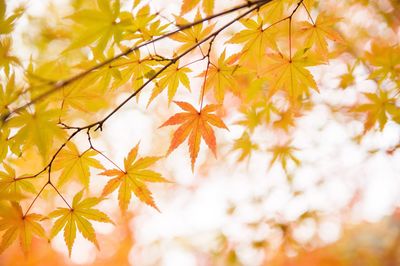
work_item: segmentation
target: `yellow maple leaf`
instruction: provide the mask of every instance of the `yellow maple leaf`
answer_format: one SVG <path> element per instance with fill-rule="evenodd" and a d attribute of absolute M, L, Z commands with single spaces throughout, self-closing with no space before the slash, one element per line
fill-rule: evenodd
<path fill-rule="evenodd" d="M 11 66 L 15 66 L 20 64 L 18 57 L 17 57 L 11 53 L 12 49 L 12 39 L 9 37 L 4 37 L 0 39 L 0 69 L 4 68 L 6 75 L 9 75 Z"/>
<path fill-rule="evenodd" d="M 137 45 L 142 42 L 151 40 L 154 36 L 159 36 L 165 33 L 164 29 L 165 30 L 168 26 L 168 24 L 163 25 L 160 20 L 153 20 L 158 16 L 150 11 L 150 5 L 144 5 L 132 18 L 128 20 L 130 25 L 126 31 L 123 36 L 124 39 L 133 40 L 137 40 L 135 44 Z M 128 12 L 123 12 L 123 14 L 130 17 L 130 13 L 126 14 Z"/>
<path fill-rule="evenodd" d="M 281 90 L 285 92 L 290 100 L 295 100 L 299 97 L 310 94 L 310 88 L 318 92 L 318 87 L 311 73 L 306 67 L 311 66 L 317 63 L 301 49 L 292 58 L 288 58 L 281 54 L 268 54 L 265 58 L 265 62 L 263 70 L 261 70 L 261 75 L 267 79 L 269 83 L 267 94 L 268 99 L 278 91 Z"/>
<path fill-rule="evenodd" d="M 90 168 L 104 169 L 100 162 L 92 157 L 98 154 L 97 152 L 91 149 L 89 149 L 81 153 L 76 146 L 76 145 L 71 142 L 69 142 L 66 146 L 57 156 L 53 163 L 52 171 L 62 170 L 61 174 L 58 180 L 58 185 L 61 186 L 68 182 L 72 178 L 76 178 L 87 188 L 89 185 Z"/>
<path fill-rule="evenodd" d="M 371 45 L 370 52 L 367 52 L 366 57 L 367 60 L 374 68 L 370 76 L 371 79 L 377 78 L 381 79 L 385 79 L 387 77 L 395 79 L 400 76 L 400 45 L 389 45 L 386 41 L 378 40 L 374 40 Z"/>
<path fill-rule="evenodd" d="M 354 84 L 355 82 L 355 80 L 354 69 L 356 65 L 355 63 L 352 67 L 350 64 L 347 64 L 347 71 L 339 77 L 340 82 L 339 85 L 340 88 L 345 89 L 350 86 Z"/>
<path fill-rule="evenodd" d="M 191 69 L 187 67 L 179 67 L 179 63 L 175 63 L 170 66 L 161 73 L 157 82 L 156 86 L 155 86 L 149 99 L 148 106 L 152 100 L 156 97 L 166 88 L 168 88 L 168 102 L 170 103 L 175 95 L 179 84 L 181 84 L 189 90 L 190 90 L 190 81 L 187 75 L 187 73 L 191 72 Z"/>
<path fill-rule="evenodd" d="M 214 27 L 214 24 L 208 26 L 203 29 L 204 23 L 200 23 L 193 26 L 188 29 L 183 30 L 176 33 L 170 36 L 170 38 L 178 42 L 184 43 L 175 51 L 178 53 L 184 52 L 198 43 L 202 40 L 209 36 L 212 31 Z M 191 23 L 182 17 L 175 16 L 176 21 L 179 26 L 183 26 Z M 200 12 L 197 12 L 195 19 L 196 22 L 202 19 Z"/>
<path fill-rule="evenodd" d="M 8 79 L 5 87 L 4 88 L 2 84 L 0 84 L 0 115 L 2 115 L 8 112 L 9 110 L 9 105 L 16 101 L 18 97 L 21 92 L 17 87 L 15 83 L 15 77 L 13 73 Z"/>
<path fill-rule="evenodd" d="M 99 174 L 114 177 L 116 177 L 108 181 L 102 192 L 102 196 L 105 196 L 111 193 L 119 187 L 118 196 L 120 208 L 122 212 L 126 211 L 130 202 L 132 191 L 139 200 L 158 210 L 151 193 L 147 187 L 145 182 L 170 182 L 158 173 L 148 169 L 147 168 L 157 162 L 161 157 L 147 157 L 137 158 L 139 145 L 136 145 L 129 153 L 127 157 L 124 160 L 124 170 L 118 169 L 110 169 Z"/>
<path fill-rule="evenodd" d="M 183 0 L 183 2 L 181 8 L 181 13 L 182 15 L 190 11 L 196 7 L 200 2 L 200 0 Z M 202 8 L 204 12 L 208 15 L 211 15 L 213 11 L 214 7 L 214 0 L 202 0 Z"/>
<path fill-rule="evenodd" d="M 96 209 L 92 208 L 103 200 L 101 199 L 93 197 L 82 199 L 83 191 L 80 191 L 74 196 L 71 208 L 59 208 L 48 215 L 51 218 L 58 218 L 55 222 L 50 233 L 50 239 L 54 238 L 64 227 L 64 239 L 69 251 L 69 255 L 71 255 L 72 248 L 76 237 L 77 229 L 87 239 L 93 243 L 99 248 L 94 228 L 89 220 L 107 223 L 113 223 L 111 219 L 104 213 Z"/>
<path fill-rule="evenodd" d="M 263 19 L 268 22 L 270 23 L 274 23 L 278 21 L 283 18 L 284 14 L 284 12 L 288 9 L 287 7 L 293 4 L 294 0 L 273 0 L 275 1 L 271 1 L 265 5 L 263 5 L 260 9 L 260 15 L 261 13 Z"/>
<path fill-rule="evenodd" d="M 107 93 L 98 90 L 99 87 L 92 86 L 88 87 L 83 87 L 78 83 L 74 84 L 74 85 L 63 88 L 57 97 L 60 102 L 61 109 L 62 113 L 62 117 L 64 117 L 65 113 L 70 113 L 72 108 L 81 112 L 88 113 L 93 113 L 107 106 Z"/>
<path fill-rule="evenodd" d="M 279 115 L 279 118 L 273 122 L 273 127 L 284 130 L 284 131 L 288 132 L 290 128 L 294 127 L 295 126 L 296 118 L 300 117 L 301 115 L 300 109 L 294 107 L 294 106 L 290 106 L 292 107 L 286 110 L 279 111 L 275 114 Z"/>
<path fill-rule="evenodd" d="M 9 143 L 9 136 L 10 132 L 9 129 L 5 128 L 2 128 L 4 129 L 0 131 L 0 161 L 3 161 L 6 157 L 8 153 Z"/>
<path fill-rule="evenodd" d="M 75 86 L 83 89 L 90 88 L 90 92 L 97 96 L 94 100 L 99 100 L 98 94 L 106 94 L 108 90 L 112 90 L 116 88 L 117 81 L 121 81 L 122 77 L 119 67 L 116 67 L 112 65 L 116 60 L 111 63 L 107 64 L 102 67 L 90 72 L 86 76 L 81 78 L 78 82 L 75 82 Z M 114 49 L 109 49 L 106 54 L 102 53 L 98 53 L 95 49 L 92 49 L 94 56 L 93 60 L 83 62 L 77 65 L 81 71 L 92 68 L 101 63 L 105 61 L 109 58 L 113 58 L 115 56 Z"/>
<path fill-rule="evenodd" d="M 376 93 L 364 93 L 369 102 L 358 106 L 353 110 L 357 112 L 362 112 L 367 114 L 367 118 L 364 124 L 365 131 L 370 130 L 378 121 L 380 130 L 382 130 L 387 122 L 389 115 L 396 118 L 400 118 L 400 113 L 396 104 L 396 98 L 390 97 L 388 91 L 380 90 Z"/>
<path fill-rule="evenodd" d="M 45 106 L 36 106 L 36 110 L 31 113 L 24 109 L 18 116 L 12 118 L 8 124 L 11 127 L 20 128 L 14 137 L 15 144 L 22 145 L 24 150 L 25 149 L 30 146 L 36 146 L 43 158 L 47 157 L 55 139 L 61 139 L 65 138 L 66 134 L 61 128 L 56 125 L 59 117 L 59 111 L 50 109 L 48 111 Z"/>
<path fill-rule="evenodd" d="M 266 52 L 267 48 L 276 48 L 276 44 L 274 40 L 274 36 L 276 33 L 276 29 L 273 27 L 265 27 L 264 22 L 259 15 L 256 20 L 254 19 L 245 19 L 239 20 L 246 29 L 245 29 L 237 33 L 227 41 L 227 43 L 238 44 L 242 44 L 243 46 L 241 51 L 239 63 L 242 63 L 247 65 L 252 64 L 259 61 L 259 59 L 263 57 Z"/>
<path fill-rule="evenodd" d="M 238 94 L 239 87 L 238 89 L 237 83 L 235 79 L 234 74 L 238 67 L 237 65 L 230 65 L 228 60 L 225 59 L 225 50 L 220 56 L 216 64 L 210 64 L 208 70 L 209 71 L 205 71 L 198 76 L 204 77 L 207 72 L 205 87 L 206 91 L 213 88 L 215 99 L 221 104 L 224 99 L 226 90 L 229 90 L 236 94 Z"/>
<path fill-rule="evenodd" d="M 140 88 L 143 84 L 145 79 L 148 78 L 148 73 L 155 73 L 154 67 L 158 64 L 155 61 L 145 57 L 142 57 L 140 51 L 136 50 L 128 55 L 120 58 L 114 61 L 110 66 L 114 68 L 117 66 L 120 71 L 121 77 L 122 78 L 114 81 L 113 87 L 118 87 L 124 84 L 130 80 L 134 91 Z"/>
<path fill-rule="evenodd" d="M 24 191 L 32 193 L 36 193 L 36 191 L 34 187 L 28 179 L 24 179 L 20 177 L 18 178 L 17 178 L 15 170 L 9 165 L 3 162 L 3 167 L 6 171 L 0 171 L 0 194 L 6 193 L 13 194 L 19 194 Z"/>
<path fill-rule="evenodd" d="M 306 47 L 315 48 L 315 52 L 320 56 L 327 60 L 329 55 L 328 52 L 328 44 L 326 40 L 327 39 L 337 42 L 343 43 L 344 41 L 340 34 L 332 27 L 341 20 L 335 17 L 329 16 L 323 13 L 320 13 L 317 18 L 314 24 L 307 21 L 301 22 L 299 25 L 300 29 L 298 33 L 300 35 L 304 38 L 305 41 L 304 46 Z"/>
<path fill-rule="evenodd" d="M 271 168 L 274 163 L 278 161 L 279 161 L 283 169 L 287 172 L 287 165 L 289 161 L 291 161 L 297 166 L 299 166 L 301 162 L 300 161 L 294 154 L 294 152 L 298 150 L 298 149 L 292 146 L 290 142 L 291 141 L 289 141 L 285 143 L 280 145 L 276 145 L 269 149 L 267 150 L 271 152 L 272 152 L 273 156 L 269 164 L 269 168 Z"/>
<path fill-rule="evenodd" d="M 245 117 L 236 123 L 247 128 L 251 132 L 253 132 L 256 127 L 261 124 L 262 120 L 263 112 L 254 107 L 250 107 L 242 112 L 244 116 Z"/>
<path fill-rule="evenodd" d="M 250 158 L 252 153 L 252 151 L 260 149 L 259 148 L 259 146 L 251 141 L 249 134 L 246 132 L 244 132 L 241 137 L 235 140 L 232 150 L 236 150 L 240 151 L 240 155 L 238 159 L 238 161 L 242 161 L 246 158 Z"/>
<path fill-rule="evenodd" d="M 96 42 L 96 47 L 100 52 L 106 47 L 110 40 L 117 42 L 121 41 L 123 31 L 129 24 L 128 18 L 120 16 L 120 1 L 118 0 L 113 1 L 103 0 L 97 0 L 97 8 L 93 9 L 87 9 L 78 11 L 68 17 L 76 23 L 75 28 L 76 37 L 73 41 L 67 50 L 79 48 Z"/>
<path fill-rule="evenodd" d="M 23 6 L 15 10 L 11 16 L 6 17 L 6 11 L 7 7 L 6 2 L 5 0 L 0 0 L 0 35 L 3 34 L 8 34 L 12 32 L 14 28 L 14 25 L 17 19 L 22 15 L 24 11 L 24 10 Z"/>

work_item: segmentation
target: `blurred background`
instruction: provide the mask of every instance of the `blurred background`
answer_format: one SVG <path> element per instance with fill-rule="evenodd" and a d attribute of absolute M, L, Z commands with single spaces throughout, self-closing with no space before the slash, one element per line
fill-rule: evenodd
<path fill-rule="evenodd" d="M 360 65 L 353 71 L 354 81 L 345 89 L 340 89 L 349 59 L 344 57 L 312 69 L 321 93 L 313 95 L 314 107 L 307 115 L 298 118 L 295 131 L 292 135 L 291 144 L 297 148 L 292 154 L 302 162 L 289 161 L 286 170 L 279 164 L 270 164 L 273 154 L 266 152 L 272 143 L 288 141 L 284 135 L 262 127 L 255 127 L 251 140 L 260 147 L 249 158 L 239 162 L 240 153 L 232 148 L 233 142 L 242 136 L 244 113 L 228 110 L 221 114 L 230 131 L 217 130 L 218 154 L 217 159 L 203 146 L 200 152 L 195 171 L 191 170 L 187 144 L 182 145 L 169 156 L 157 164 L 156 169 L 174 183 L 151 185 L 160 213 L 134 199 L 126 216 L 120 215 L 115 192 L 108 200 L 101 203 L 100 208 L 113 217 L 117 226 L 94 223 L 101 249 L 97 249 L 79 234 L 70 259 L 61 233 L 50 243 L 35 238 L 30 257 L 24 257 L 18 246 L 14 245 L 0 256 L 0 265 L 138 265 L 142 266 L 161 265 L 165 266 L 220 265 L 400 265 L 400 154 L 395 147 L 399 144 L 400 126 L 390 121 L 381 132 L 371 131 L 360 140 L 359 136 L 363 129 L 363 121 L 334 110 L 333 106 L 351 106 L 359 100 L 359 92 L 375 91 L 377 85 L 368 79 L 368 69 Z M 148 107 L 146 100 L 135 101 L 124 107 L 94 139 L 95 145 L 119 164 L 132 147 L 140 141 L 140 154 L 147 155 L 166 154 L 173 129 L 157 129 L 163 122 L 179 110 L 172 103 L 169 107 L 167 97 L 163 94 Z M 40 52 L 30 50 L 30 44 L 63 33 L 58 22 L 73 11 L 71 5 L 80 2 L 63 0 L 23 1 L 8 1 L 11 9 L 24 4 L 26 12 L 18 24 L 15 36 L 15 53 L 28 62 L 31 55 Z M 351 27 L 363 27 L 371 33 L 388 37 L 387 29 L 379 27 L 379 19 L 372 23 L 377 13 L 384 9 L 386 1 L 371 1 L 350 10 L 346 8 L 346 1 L 326 1 L 320 4 L 321 10 L 334 7 L 344 20 L 340 25 L 343 35 L 351 34 Z M 148 1 L 154 10 L 158 11 L 168 19 L 173 19 L 172 14 L 179 14 L 180 1 Z M 91 194 L 98 195 L 108 180 L 93 170 L 91 180 Z M 197 97 L 182 89 L 176 98 L 196 103 Z M 216 11 L 235 5 L 241 1 L 217 1 Z M 196 92 L 201 85 L 201 79 L 193 76 L 190 82 Z M 239 105 L 234 96 L 227 96 L 226 107 Z M 41 199 L 36 210 L 48 210 L 45 199 Z M 45 49 L 53 52 L 61 44 L 56 41 Z M 75 194 L 72 186 L 62 192 L 70 198 Z M 231 34 L 241 27 L 236 25 L 229 30 Z M 150 91 L 145 90 L 142 97 L 150 97 Z M 219 51 L 224 50 L 224 42 L 219 43 Z M 169 40 L 161 46 L 168 50 Z M 85 136 L 77 142 L 86 143 Z M 394 38 L 399 38 L 398 27 Z M 120 100 L 128 94 L 121 94 Z M 126 6 L 133 5 L 127 0 Z"/>

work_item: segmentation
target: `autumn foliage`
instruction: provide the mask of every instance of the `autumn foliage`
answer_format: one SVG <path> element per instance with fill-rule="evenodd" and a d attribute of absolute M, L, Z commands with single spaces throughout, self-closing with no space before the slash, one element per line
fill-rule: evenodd
<path fill-rule="evenodd" d="M 254 153 L 266 158 L 262 163 L 268 171 L 275 167 L 280 168 L 289 186 L 303 162 L 298 134 L 302 120 L 323 109 L 342 124 L 359 123 L 351 138 L 352 143 L 359 145 L 372 134 L 381 134 L 388 124 L 400 125 L 399 97 L 400 83 L 400 5 L 396 0 L 376 1 L 261 0 L 241 1 L 196 0 L 166 1 L 177 7 L 174 13 L 152 1 L 96 0 L 85 1 L 71 0 L 64 9 L 49 1 L 49 12 L 41 16 L 29 14 L 29 5 L 17 5 L 11 1 L 0 0 L 0 157 L 2 161 L 0 173 L 0 253 L 7 251 L 17 241 L 25 256 L 30 256 L 33 243 L 39 239 L 50 242 L 60 233 L 70 256 L 78 233 L 102 250 L 93 222 L 122 226 L 134 212 L 133 206 L 152 207 L 156 216 L 163 212 L 153 188 L 172 192 L 179 185 L 173 171 L 167 171 L 168 158 L 177 154 L 180 146 L 184 146 L 185 157 L 176 162 L 181 168 L 191 167 L 191 175 L 207 175 L 211 164 L 228 165 L 223 168 L 231 174 L 236 170 L 226 162 L 232 157 L 235 166 L 249 164 Z M 153 113 L 154 130 L 145 134 L 158 137 L 151 149 L 141 150 L 143 139 L 132 139 L 134 144 L 124 158 L 115 158 L 111 146 L 104 145 L 103 132 L 110 129 L 111 121 L 120 119 L 119 115 L 127 109 Z M 281 230 L 284 240 L 272 253 L 265 242 L 253 244 L 270 256 L 277 254 L 276 265 L 290 265 L 277 263 L 288 245 L 301 254 L 290 234 L 290 226 L 310 217 L 318 219 L 320 213 L 309 210 L 298 217 L 298 222 L 261 221 Z M 239 261 L 227 238 L 223 237 L 221 253 L 210 265 L 235 265 Z M 348 14 L 349 10 L 366 11 L 385 33 L 374 32 L 373 26 L 356 23 Z M 144 128 L 132 117 L 127 123 L 140 131 Z M 121 130 L 113 133 L 113 138 L 132 138 Z M 336 79 L 336 83 L 328 84 L 323 80 L 327 72 Z M 400 145 L 394 145 L 383 151 L 390 155 L 394 154 Z M 119 214 L 109 211 L 104 204 L 119 206 Z M 368 88 L 357 86 L 361 79 L 371 82 Z M 341 99 L 351 96 L 353 100 L 333 101 L 329 93 Z M 231 127 L 237 138 L 226 138 L 224 134 L 231 134 Z M 342 70 L 334 69 L 337 64 L 342 64 Z M 334 262 L 325 265 L 343 265 Z"/>

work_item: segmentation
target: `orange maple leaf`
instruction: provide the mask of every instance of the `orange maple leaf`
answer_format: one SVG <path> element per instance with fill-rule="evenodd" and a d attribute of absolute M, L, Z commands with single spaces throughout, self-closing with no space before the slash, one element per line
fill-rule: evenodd
<path fill-rule="evenodd" d="M 169 148 L 167 153 L 170 153 L 181 144 L 182 144 L 185 139 L 189 137 L 189 142 L 188 142 L 192 168 L 193 172 L 195 162 L 200 148 L 201 138 L 203 138 L 206 143 L 216 157 L 216 139 L 211 125 L 216 127 L 228 129 L 224 122 L 219 117 L 212 113 L 216 111 L 221 105 L 209 104 L 199 111 L 198 111 L 190 104 L 186 102 L 174 102 L 184 111 L 176 114 L 170 118 L 159 127 L 181 124 L 174 134 Z"/>
<path fill-rule="evenodd" d="M 34 213 L 30 214 L 24 214 L 19 203 L 12 201 L 10 205 L 3 205 L 0 209 L 0 232 L 5 231 L 2 235 L 0 246 L 0 254 L 14 242 L 19 237 L 19 242 L 23 252 L 27 255 L 29 251 L 32 241 L 33 236 L 37 236 L 42 238 L 46 237 L 45 231 L 39 222 L 45 219 L 45 217 L 39 214 Z"/>

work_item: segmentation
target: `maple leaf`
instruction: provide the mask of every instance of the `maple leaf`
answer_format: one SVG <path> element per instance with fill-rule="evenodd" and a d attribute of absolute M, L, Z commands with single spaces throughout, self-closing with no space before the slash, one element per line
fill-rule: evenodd
<path fill-rule="evenodd" d="M 24 10 L 23 8 L 18 8 L 13 14 L 8 17 L 6 17 L 6 8 L 7 10 L 6 1 L 4 0 L 0 0 L 0 35 L 3 34 L 8 34 L 12 32 L 14 28 L 14 25 L 17 19 L 23 14 Z"/>
<path fill-rule="evenodd" d="M 115 81 L 113 87 L 118 87 L 125 83 L 129 80 L 132 80 L 132 86 L 134 90 L 136 90 L 143 85 L 144 80 L 148 75 L 148 73 L 154 72 L 154 68 L 156 64 L 156 62 L 147 58 L 142 58 L 139 50 L 136 50 L 128 55 L 117 60 L 110 66 L 115 67 L 119 67 L 121 74 L 121 79 Z"/>
<path fill-rule="evenodd" d="M 29 180 L 25 179 L 17 178 L 16 175 L 15 170 L 9 165 L 3 162 L 3 166 L 5 170 L 6 171 L 0 171 L 0 192 L 2 193 L 19 194 L 23 191 L 29 192 L 32 193 L 36 193 L 36 191 L 34 187 L 30 182 Z"/>
<path fill-rule="evenodd" d="M 58 185 L 61 186 L 68 182 L 72 178 L 76 178 L 87 188 L 89 185 L 90 168 L 104 169 L 100 162 L 92 157 L 98 154 L 95 150 L 89 149 L 81 153 L 79 151 L 77 147 L 73 143 L 69 142 L 63 150 L 59 153 L 54 161 L 52 169 L 56 170 L 63 170 L 58 180 Z"/>
<path fill-rule="evenodd" d="M 258 59 L 263 57 L 268 47 L 276 49 L 276 44 L 273 37 L 275 36 L 276 32 L 275 27 L 269 27 L 264 29 L 264 23 L 261 17 L 257 17 L 257 20 L 250 19 L 246 19 L 240 20 L 241 24 L 247 29 L 245 29 L 237 33 L 228 40 L 227 43 L 238 44 L 244 44 L 240 56 L 239 63 L 251 64 L 260 60 Z"/>
<path fill-rule="evenodd" d="M 0 114 L 4 114 L 8 109 L 9 105 L 13 103 L 18 97 L 20 92 L 21 91 L 16 88 L 15 81 L 15 77 L 13 73 L 10 78 L 8 80 L 7 84 L 3 89 L 3 87 L 0 83 Z"/>
<path fill-rule="evenodd" d="M 0 231 L 5 231 L 2 236 L 2 240 L 0 246 L 0 254 L 8 247 L 18 238 L 21 247 L 24 253 L 27 254 L 29 250 L 31 244 L 32 238 L 35 235 L 40 237 L 45 238 L 45 232 L 41 225 L 37 222 L 46 218 L 39 214 L 32 214 L 24 215 L 21 208 L 19 204 L 15 202 L 11 202 L 10 206 L 5 205 L 0 208 Z"/>
<path fill-rule="evenodd" d="M 305 50 L 299 50 L 291 59 L 286 57 L 281 54 L 268 54 L 265 59 L 266 61 L 261 74 L 269 81 L 269 86 L 267 94 L 268 99 L 279 90 L 282 90 L 286 92 L 290 100 L 292 101 L 305 94 L 309 96 L 309 88 L 311 88 L 318 92 L 318 87 L 310 71 L 305 68 L 317 64 L 313 59 L 306 55 Z"/>
<path fill-rule="evenodd" d="M 301 115 L 299 111 L 300 110 L 298 110 L 294 108 L 289 108 L 288 110 L 280 111 L 277 113 L 279 116 L 279 118 L 273 122 L 273 125 L 275 128 L 282 129 L 287 132 L 288 132 L 290 128 L 295 126 L 296 118 L 300 116 Z"/>
<path fill-rule="evenodd" d="M 101 109 L 108 106 L 108 100 L 110 96 L 110 87 L 114 90 L 113 83 L 114 80 L 119 80 L 122 78 L 119 70 L 108 64 L 91 72 L 84 77 L 66 86 L 64 86 L 60 92 L 55 95 L 55 100 L 60 101 L 61 110 L 63 113 L 70 113 L 71 108 L 86 113 L 99 111 Z M 92 48 L 92 50 L 94 57 L 92 60 L 81 63 L 73 66 L 83 70 L 90 68 L 103 61 L 114 56 L 112 49 L 105 55 Z M 66 68 L 71 68 L 67 64 Z M 72 74 L 69 74 L 68 77 Z"/>
<path fill-rule="evenodd" d="M 77 229 L 83 236 L 94 244 L 99 250 L 99 245 L 97 241 L 95 230 L 89 220 L 106 223 L 114 223 L 105 213 L 93 208 L 94 206 L 100 203 L 103 199 L 91 197 L 82 200 L 83 193 L 83 189 L 74 196 L 71 208 L 59 208 L 48 215 L 51 218 L 58 218 L 55 222 L 50 233 L 50 239 L 54 238 L 64 227 L 64 239 L 69 251 L 69 255 L 71 255 L 72 248 L 76 237 Z"/>
<path fill-rule="evenodd" d="M 4 37 L 0 39 L 0 69 L 4 68 L 6 75 L 9 75 L 11 66 L 20 65 L 20 63 L 19 58 L 11 54 L 12 48 L 12 39 L 9 37 Z"/>
<path fill-rule="evenodd" d="M 184 14 L 190 11 L 196 7 L 200 2 L 200 0 L 183 0 L 183 2 L 181 8 L 181 14 Z M 204 12 L 208 15 L 211 15 L 213 11 L 214 7 L 214 0 L 202 0 L 202 8 Z"/>
<path fill-rule="evenodd" d="M 81 89 L 90 88 L 90 92 L 93 96 L 97 96 L 89 103 L 93 106 L 92 102 L 99 101 L 99 96 L 105 94 L 108 90 L 112 90 L 116 88 L 115 84 L 122 79 L 122 76 L 119 68 L 109 63 L 102 67 L 93 71 L 86 76 L 81 79 L 76 83 L 75 87 L 79 87 Z M 108 58 L 112 58 L 115 56 L 114 49 L 109 49 L 107 54 L 97 52 L 97 49 L 92 49 L 94 56 L 93 60 L 83 62 L 77 65 L 83 71 L 86 69 L 91 68 L 102 62 L 106 61 Z M 111 63 L 114 63 L 119 60 L 116 60 Z M 92 98 L 88 94 L 89 99 Z"/>
<path fill-rule="evenodd" d="M 10 202 L 15 201 L 13 202 L 18 202 L 26 198 L 24 195 L 12 192 L 11 193 L 7 192 L 1 192 L 0 195 L 0 209 L 3 208 L 3 204 L 5 201 Z"/>
<path fill-rule="evenodd" d="M 271 1 L 265 5 L 263 5 L 260 9 L 260 13 L 261 13 L 264 20 L 269 22 L 272 23 L 276 22 L 282 18 L 285 10 L 287 9 L 286 6 L 290 6 L 294 1 L 295 0 L 273 0 L 275 1 Z"/>
<path fill-rule="evenodd" d="M 179 63 L 175 63 L 170 66 L 159 75 L 159 79 L 156 86 L 153 90 L 151 95 L 149 99 L 148 106 L 152 100 L 156 97 L 166 88 L 168 88 L 168 99 L 169 103 L 171 102 L 176 93 L 178 87 L 180 83 L 190 91 L 190 82 L 187 73 L 191 72 L 191 69 L 187 67 L 179 67 Z"/>
<path fill-rule="evenodd" d="M 394 118 L 398 120 L 400 116 L 398 109 L 396 105 L 396 98 L 390 97 L 388 92 L 383 90 L 379 90 L 379 92 L 375 94 L 376 93 L 364 93 L 364 94 L 370 102 L 357 106 L 353 111 L 367 113 L 367 118 L 364 124 L 364 130 L 366 131 L 370 130 L 378 121 L 380 130 L 382 131 L 384 127 L 387 122 L 389 113 Z"/>
<path fill-rule="evenodd" d="M 257 108 L 253 107 L 251 107 L 241 113 L 243 113 L 245 117 L 241 120 L 236 123 L 249 129 L 250 132 L 253 132 L 256 127 L 261 124 L 263 113 L 262 111 L 257 110 Z"/>
<path fill-rule="evenodd" d="M 7 115 L 10 111 L 9 106 L 15 102 L 22 91 L 16 87 L 15 81 L 15 77 L 14 73 L 8 78 L 7 83 L 5 87 L 0 83 L 0 116 Z M 0 160 L 3 160 L 7 154 L 9 144 L 8 142 L 8 138 L 10 134 L 10 130 L 6 126 L 2 126 L 2 122 L 0 122 L 1 129 L 0 134 Z"/>
<path fill-rule="evenodd" d="M 135 39 L 140 39 L 135 43 L 138 44 L 147 40 L 151 40 L 154 36 L 163 35 L 164 31 L 168 26 L 168 24 L 162 25 L 159 20 L 153 21 L 158 15 L 151 13 L 149 5 L 144 5 L 134 16 L 131 21 L 129 21 L 131 25 L 129 27 L 127 31 L 124 35 L 124 39 L 132 40 Z"/>
<path fill-rule="evenodd" d="M 268 125 L 272 120 L 272 119 L 275 114 L 279 114 L 279 111 L 273 103 L 267 101 L 263 103 L 261 114 L 264 118 L 264 120 Z"/>
<path fill-rule="evenodd" d="M 240 151 L 240 155 L 238 159 L 238 161 L 242 161 L 246 158 L 250 158 L 252 151 L 260 149 L 259 148 L 259 146 L 251 141 L 249 134 L 246 132 L 244 132 L 240 138 L 235 140 L 232 150 L 236 150 Z"/>
<path fill-rule="evenodd" d="M 67 79 L 73 74 L 71 65 L 65 60 L 52 60 L 44 62 L 38 65 L 34 64 L 31 58 L 28 68 L 27 73 L 27 78 L 29 82 L 33 86 L 35 86 L 35 90 L 31 90 L 32 96 L 36 96 L 51 88 L 48 86 L 46 86 L 46 83 L 54 83 L 58 81 L 63 79 Z M 46 82 L 44 85 L 44 81 Z"/>
<path fill-rule="evenodd" d="M 46 110 L 44 106 L 36 106 L 36 109 L 32 114 L 25 110 L 21 112 L 18 116 L 12 118 L 9 123 L 10 127 L 20 127 L 13 140 L 19 145 L 21 145 L 25 148 L 33 145 L 37 147 L 40 153 L 45 159 L 48 155 L 55 138 L 61 139 L 65 137 L 65 132 L 61 128 L 57 126 L 58 112 L 57 110 Z"/>
<path fill-rule="evenodd" d="M 221 106 L 219 105 L 211 104 L 198 111 L 190 104 L 186 102 L 175 102 L 184 112 L 178 113 L 171 117 L 159 127 L 181 124 L 174 134 L 167 153 L 169 154 L 181 144 L 187 138 L 189 138 L 189 149 L 191 160 L 192 170 L 194 169 L 194 165 L 200 148 L 201 139 L 203 138 L 205 142 L 216 157 L 216 140 L 212 126 L 228 129 L 222 120 L 213 113 Z"/>
<path fill-rule="evenodd" d="M 120 210 L 125 212 L 130 202 L 132 191 L 138 199 L 152 207 L 158 210 L 158 209 L 153 199 L 152 194 L 147 187 L 145 182 L 170 182 L 158 173 L 148 169 L 147 168 L 157 162 L 161 157 L 147 157 L 137 158 L 139 146 L 138 143 L 129 153 L 127 157 L 124 160 L 124 171 L 120 169 L 109 169 L 99 174 L 102 175 L 116 177 L 108 181 L 102 192 L 102 196 L 108 195 L 119 187 L 118 195 Z"/>
<path fill-rule="evenodd" d="M 9 139 L 8 138 L 10 133 L 9 129 L 5 128 L 0 131 L 0 161 L 3 161 L 5 157 L 6 158 L 8 152 L 9 142 L 8 144 Z"/>
<path fill-rule="evenodd" d="M 343 89 L 345 89 L 350 86 L 354 84 L 355 82 L 354 69 L 356 65 L 355 63 L 353 66 L 347 64 L 347 72 L 343 74 L 339 77 L 340 82 L 339 87 Z"/>
<path fill-rule="evenodd" d="M 400 76 L 400 45 L 388 45 L 385 41 L 377 40 L 372 42 L 371 47 L 371 51 L 366 54 L 366 58 L 370 64 L 371 64 L 377 69 L 374 69 L 370 76 L 371 79 L 377 78 L 381 79 L 385 79 L 387 77 L 391 77 L 395 79 Z"/>
<path fill-rule="evenodd" d="M 216 100 L 220 103 L 222 103 L 224 99 L 225 95 L 225 91 L 228 89 L 237 94 L 238 94 L 238 88 L 237 83 L 234 76 L 234 72 L 238 69 L 238 65 L 229 65 L 229 61 L 225 59 L 225 49 L 219 58 L 217 64 L 210 64 L 208 71 L 205 71 L 198 76 L 205 76 L 207 72 L 205 88 L 206 90 L 210 89 L 214 89 L 214 96 Z"/>
<path fill-rule="evenodd" d="M 97 0 L 97 9 L 87 9 L 78 11 L 68 17 L 76 23 L 77 28 L 76 32 L 77 36 L 68 48 L 68 50 L 79 48 L 93 43 L 97 41 L 97 45 L 96 47 L 100 52 L 106 47 L 110 39 L 114 39 L 114 42 L 118 42 L 121 40 L 123 31 L 129 24 L 129 19 L 120 15 L 120 1 L 118 0 L 113 1 L 103 0 Z"/>
<path fill-rule="evenodd" d="M 58 99 L 61 103 L 61 111 L 69 111 L 72 109 L 87 113 L 90 112 L 95 112 L 107 106 L 107 101 L 105 97 L 104 98 L 105 93 L 98 92 L 98 87 L 91 87 L 71 86 L 67 86 L 69 87 L 63 88 Z"/>
<path fill-rule="evenodd" d="M 341 19 L 330 16 L 320 12 L 314 24 L 306 21 L 300 23 L 300 31 L 297 33 L 302 36 L 306 41 L 304 45 L 307 47 L 315 47 L 315 51 L 320 56 L 327 60 L 328 58 L 328 44 L 326 38 L 336 42 L 345 42 L 339 33 L 332 28 Z"/>
<path fill-rule="evenodd" d="M 271 168 L 273 164 L 277 161 L 280 161 L 281 164 L 283 169 L 287 172 L 287 164 L 289 160 L 294 162 L 294 164 L 298 166 L 301 162 L 300 161 L 297 157 L 295 157 L 293 153 L 298 150 L 298 149 L 294 147 L 290 144 L 290 140 L 284 144 L 280 145 L 276 145 L 269 149 L 267 150 L 271 152 L 272 152 L 273 156 L 269 164 L 269 168 Z"/>
<path fill-rule="evenodd" d="M 183 30 L 176 33 L 170 36 L 170 38 L 178 42 L 184 43 L 177 49 L 176 53 L 180 53 L 185 51 L 192 47 L 208 36 L 212 31 L 214 27 L 214 24 L 208 26 L 203 29 L 203 22 L 193 26 L 188 29 Z M 175 16 L 176 21 L 178 26 L 186 25 L 190 22 L 182 17 Z M 195 19 L 196 22 L 202 19 L 200 12 L 197 12 Z"/>

